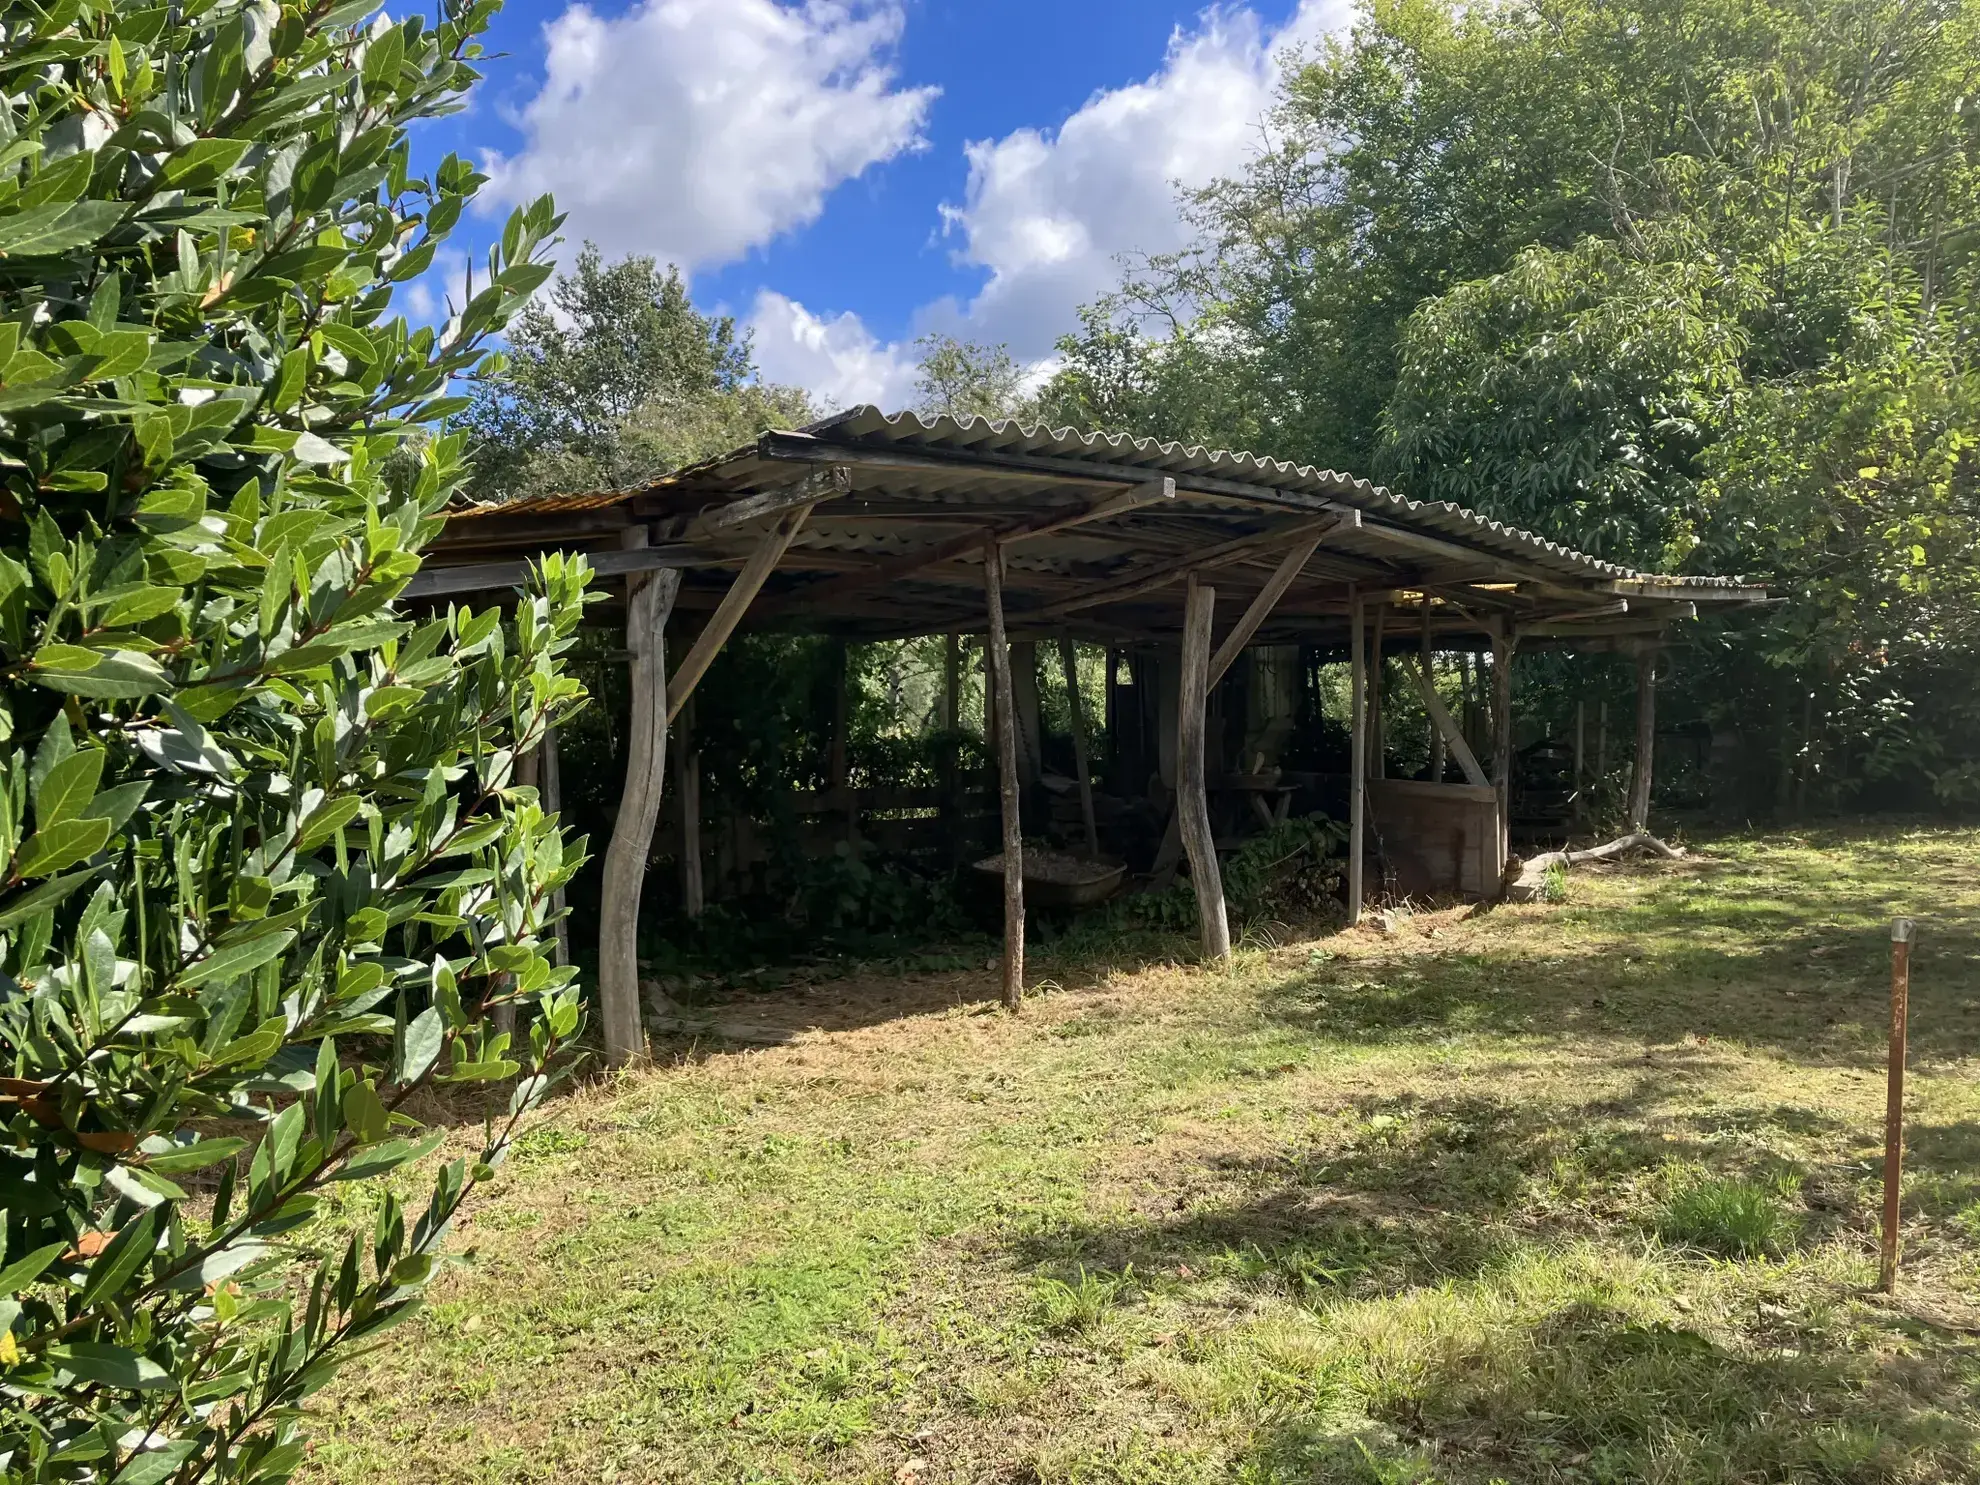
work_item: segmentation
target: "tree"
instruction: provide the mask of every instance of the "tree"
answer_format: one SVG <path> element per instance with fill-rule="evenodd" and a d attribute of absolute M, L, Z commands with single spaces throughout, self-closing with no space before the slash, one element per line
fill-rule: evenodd
<path fill-rule="evenodd" d="M 1970 329 L 1980 249 L 1980 10 L 1959 3 L 1594 0 L 1372 0 L 1349 37 L 1289 74 L 1267 149 L 1243 172 L 1186 200 L 1201 236 L 1192 251 L 1140 264 L 1088 317 L 1044 403 L 1095 409 L 1113 426 L 1369 472 L 1413 497 L 1451 500 L 1624 563 L 1750 574 L 1788 600 L 1732 633 L 1700 630 L 1679 689 L 1714 724 L 1765 737 L 1779 798 L 1818 771 L 1953 798 L 1980 777 L 1966 705 L 1980 661 L 1963 597 L 1973 589 L 1975 366 Z M 1773 671 L 1756 683 L 1755 646 Z"/>
<path fill-rule="evenodd" d="M 1007 345 L 986 346 L 932 333 L 915 342 L 920 355 L 916 379 L 917 411 L 926 417 L 982 418 L 1000 420 L 1023 417 L 1030 406 L 1024 393 L 1028 372 L 1014 360 Z"/>
<path fill-rule="evenodd" d="M 461 436 L 425 431 L 459 405 L 445 391 L 549 274 L 537 261 L 559 224 L 547 199 L 511 216 L 478 287 L 441 332 L 389 316 L 393 287 L 423 272 L 482 178 L 451 156 L 426 180 L 410 173 L 408 127 L 459 105 L 494 0 L 392 22 L 360 5 L 64 3 L 7 10 L 0 175 L 0 998 L 1 1206 L 0 1457 L 13 1480 L 285 1480 L 301 1463 L 300 1406 L 339 1363 L 413 1311 L 455 1216 L 561 1069 L 581 1018 L 576 984 L 541 951 L 546 903 L 583 857 L 513 776 L 513 761 L 582 698 L 559 664 L 585 603 L 585 565 L 551 558 L 507 624 L 495 609 L 413 616 L 395 605 L 464 473 Z M 440 1166 L 424 1205 L 401 1206 L 409 1168 L 438 1148 L 408 1112 L 416 1089 L 518 1078 L 475 1155 Z M 346 1233 L 316 1210 L 329 1183 L 387 1178 L 368 1231 Z M 532 1012 L 519 1041 L 492 1029 L 486 1013 L 505 1004 Z"/>
<path fill-rule="evenodd" d="M 479 375 L 465 425 L 474 435 L 475 494 L 487 500 L 529 493 L 623 487 L 741 445 L 768 426 L 801 426 L 815 416 L 801 390 L 757 383 L 748 341 L 729 316 L 704 316 L 694 307 L 678 270 L 637 255 L 607 266 L 595 245 L 585 243 L 569 273 L 558 275 L 545 302 L 532 302 L 522 310 L 508 334 L 509 352 Z"/>

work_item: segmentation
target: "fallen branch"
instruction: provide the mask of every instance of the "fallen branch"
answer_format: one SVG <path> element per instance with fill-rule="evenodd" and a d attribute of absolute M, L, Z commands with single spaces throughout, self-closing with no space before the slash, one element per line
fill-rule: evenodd
<path fill-rule="evenodd" d="M 1585 862 L 1617 859 L 1637 850 L 1672 860 L 1685 859 L 1686 852 L 1646 833 L 1635 833 L 1589 849 L 1548 852 L 1525 861 L 1509 862 L 1501 893 L 1501 901 L 1513 903 L 1530 903 L 1543 899 L 1545 878 L 1556 867 L 1566 869 Z"/>

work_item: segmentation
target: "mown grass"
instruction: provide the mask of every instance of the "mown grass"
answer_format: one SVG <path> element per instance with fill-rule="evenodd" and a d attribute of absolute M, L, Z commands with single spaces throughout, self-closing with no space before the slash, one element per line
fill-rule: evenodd
<path fill-rule="evenodd" d="M 748 996 L 724 1013 L 771 1046 L 677 1045 L 667 1066 L 566 1098 L 461 1233 L 475 1260 L 443 1278 L 433 1307 L 323 1399 L 313 1468 L 322 1481 L 1079 1482 L 1907 1482 L 1980 1479 L 1980 832 L 1889 830 L 1714 841 L 1695 862 L 1572 876 L 1563 903 L 1467 917 L 1455 911 L 1245 954 L 1229 975 L 1169 963 L 1045 965 L 1055 987 L 1007 1019 L 984 972 L 830 984 Z M 1912 1135 L 1905 1280 L 1896 1302 L 1873 1295 L 1888 917 L 1901 910 L 1927 922 L 1915 964 Z"/>

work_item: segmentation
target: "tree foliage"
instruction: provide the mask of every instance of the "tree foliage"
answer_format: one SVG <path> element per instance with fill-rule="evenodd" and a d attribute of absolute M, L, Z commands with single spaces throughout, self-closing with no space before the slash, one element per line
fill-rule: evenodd
<path fill-rule="evenodd" d="M 1749 574 L 1787 600 L 1732 638 L 1710 638 L 1687 683 L 1707 715 L 1768 730 L 1796 767 L 1837 769 L 1853 747 L 1856 782 L 1905 774 L 1946 794 L 1974 786 L 1969 683 L 1945 694 L 1946 669 L 1974 673 L 1977 384 L 1971 319 L 1980 277 L 1980 18 L 1960 0 L 1825 0 L 1815 5 L 1563 0 L 1374 0 L 1351 34 L 1289 75 L 1269 146 L 1245 171 L 1190 198 L 1202 238 L 1191 252 L 1142 264 L 1063 346 L 1068 361 L 1044 400 L 1117 425 L 1373 472 L 1415 497 L 1453 500 L 1630 565 Z M 1782 683 L 1758 687 L 1733 656 L 1757 642 Z"/>
<path fill-rule="evenodd" d="M 552 559 L 514 611 L 408 616 L 394 604 L 464 475 L 462 437 L 422 432 L 457 407 L 445 389 L 549 274 L 536 260 L 558 226 L 547 199 L 511 216 L 476 290 L 443 328 L 414 329 L 388 312 L 393 288 L 425 270 L 481 179 L 462 159 L 413 175 L 407 128 L 458 105 L 494 0 L 394 22 L 359 4 L 208 0 L 156 7 L 114 0 L 7 6 L 0 155 L 0 1036 L 4 1276 L 0 1276 L 0 1467 L 10 1480 L 280 1481 L 300 1465 L 299 1407 L 341 1359 L 414 1310 L 454 1216 L 558 1072 L 581 1015 L 571 970 L 554 969 L 539 946 L 549 896 L 583 857 L 513 778 L 513 760 L 582 697 L 558 663 L 584 605 L 584 564 Z M 405 1170 L 437 1148 L 410 1114 L 417 1089 L 516 1079 L 476 1158 L 442 1165 L 424 1202 L 401 1206 Z M 367 1231 L 350 1234 L 316 1216 L 329 1186 L 395 1174 Z M 517 1041 L 485 1019 L 503 1003 L 532 1011 Z"/>
<path fill-rule="evenodd" d="M 1007 345 L 984 345 L 932 333 L 917 340 L 916 410 L 926 417 L 982 418 L 1000 420 L 1021 417 L 1032 409 L 1026 393 L 1027 372 L 1013 357 Z"/>
<path fill-rule="evenodd" d="M 508 354 L 489 365 L 478 379 L 465 425 L 473 436 L 474 488 L 479 499 L 501 499 L 523 494 L 624 487 L 740 446 L 768 426 L 800 426 L 814 417 L 808 398 L 800 389 L 763 384 L 756 378 L 748 341 L 729 316 L 704 316 L 694 307 L 679 271 L 638 255 L 607 265 L 594 245 L 586 243 L 568 272 L 557 277 L 546 298 L 526 305 L 508 331 Z"/>

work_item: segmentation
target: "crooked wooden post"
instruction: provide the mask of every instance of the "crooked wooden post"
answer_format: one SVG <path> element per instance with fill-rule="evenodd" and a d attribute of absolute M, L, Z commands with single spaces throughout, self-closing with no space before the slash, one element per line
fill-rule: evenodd
<path fill-rule="evenodd" d="M 1022 841 L 1017 762 L 1017 745 L 1009 649 L 1007 644 L 1001 585 L 1001 551 L 994 540 L 982 548 L 989 629 L 986 652 L 991 697 L 995 703 L 995 743 L 1002 826 L 1005 917 L 1002 968 L 1002 1000 L 1007 1009 L 1017 1012 L 1022 1006 L 1024 963 L 1024 907 Z"/>
<path fill-rule="evenodd" d="M 1637 653 L 1637 714 L 1635 748 L 1628 809 L 1629 830 L 1632 834 L 1647 831 L 1653 778 L 1656 716 L 1656 670 L 1657 652 L 1654 646 L 1645 645 Z"/>
<path fill-rule="evenodd" d="M 1177 811 L 1183 844 L 1189 858 L 1192 887 L 1198 903 L 1203 955 L 1208 959 L 1228 962 L 1231 949 L 1226 907 L 1208 805 L 1206 778 L 1206 725 L 1215 592 L 1191 572 L 1187 583 L 1181 666 L 1177 761 Z"/>
<path fill-rule="evenodd" d="M 1075 646 L 1069 636 L 1061 636 L 1058 642 L 1059 653 L 1067 690 L 1083 824 L 1089 857 L 1097 858 L 1100 852 L 1091 768 L 1089 740 L 1077 671 Z"/>
<path fill-rule="evenodd" d="M 620 1067 L 646 1056 L 646 1044 L 641 1023 L 637 947 L 640 900 L 648 855 L 661 805 L 665 773 L 668 718 L 664 631 L 680 586 L 679 570 L 667 569 L 632 580 L 627 617 L 627 645 L 630 653 L 631 695 L 627 779 L 604 862 L 600 909 L 599 998 L 607 1064 Z M 625 534 L 628 547 L 646 546 L 647 530 L 637 527 Z"/>
<path fill-rule="evenodd" d="M 691 705 L 681 713 L 680 730 L 674 751 L 676 783 L 681 823 L 681 844 L 680 873 L 683 911 L 690 920 L 699 919 L 705 911 L 705 886 L 703 866 L 700 803 L 700 764 L 694 729 L 695 708 Z"/>
<path fill-rule="evenodd" d="M 1435 695 L 1434 640 L 1432 623 L 1433 605 L 1430 594 L 1426 591 L 1422 596 L 1421 635 L 1421 668 L 1427 697 Z M 1446 734 L 1426 704 L 1426 719 L 1428 726 L 1428 781 L 1439 784 L 1443 781 L 1446 765 Z"/>
<path fill-rule="evenodd" d="M 1501 862 L 1510 856 L 1510 796 L 1512 781 L 1513 735 L 1512 700 L 1512 661 L 1516 647 L 1516 635 L 1507 620 L 1500 619 L 1494 622 L 1492 637 L 1494 662 L 1492 713 L 1493 737 L 1493 784 L 1497 793 L 1500 818 Z"/>
<path fill-rule="evenodd" d="M 1364 865 L 1366 818 L 1367 727 L 1365 612 L 1361 595 L 1351 584 L 1349 590 L 1350 624 L 1351 715 L 1350 724 L 1350 824 L 1347 915 L 1350 928 L 1361 920 L 1365 896 Z"/>

